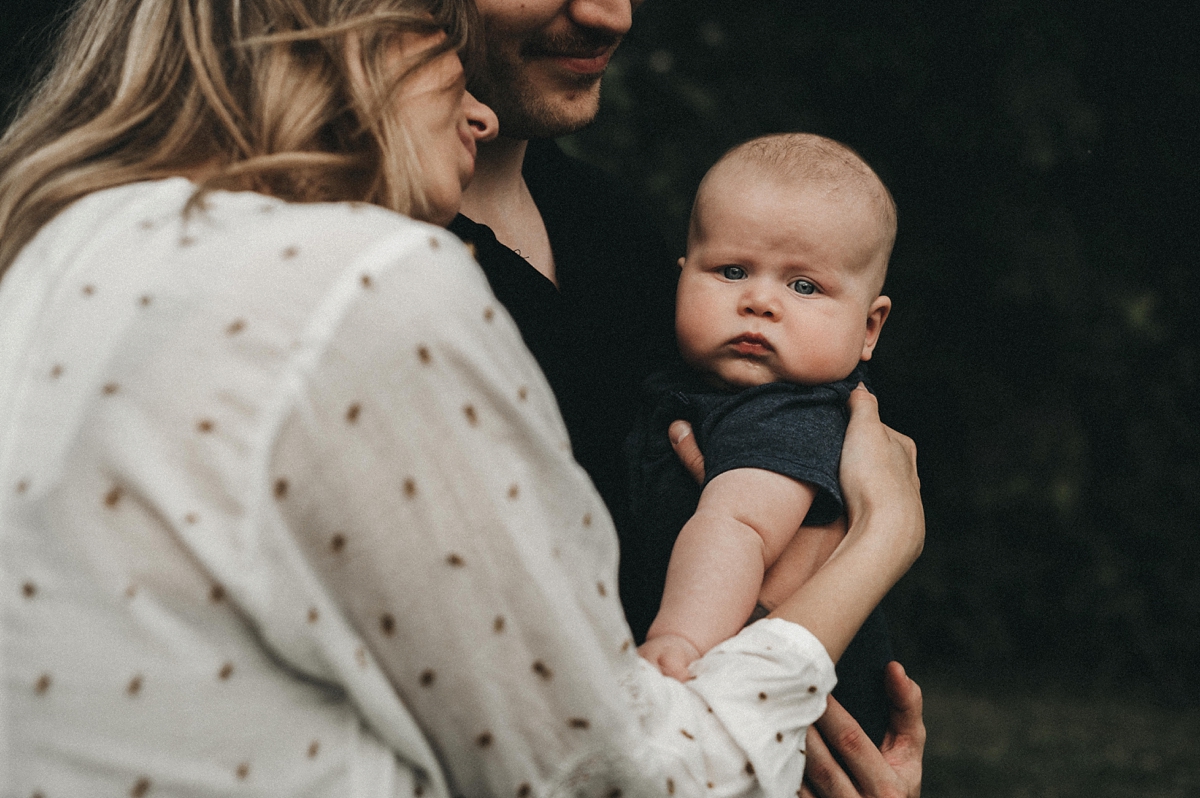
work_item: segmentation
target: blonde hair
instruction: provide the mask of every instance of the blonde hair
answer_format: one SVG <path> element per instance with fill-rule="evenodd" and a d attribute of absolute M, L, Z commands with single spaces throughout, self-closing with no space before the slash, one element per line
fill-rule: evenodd
<path fill-rule="evenodd" d="M 200 191 L 222 188 L 259 191 L 293 201 L 362 200 L 422 219 L 429 211 L 414 141 L 388 107 L 398 85 L 415 69 L 448 49 L 467 50 L 476 15 L 470 0 L 81 0 L 73 11 L 52 58 L 51 70 L 28 96 L 0 143 L 0 276 L 39 228 L 70 203 L 93 191 L 218 164 Z M 431 33 L 441 29 L 449 34 L 403 74 L 395 77 L 385 66 L 386 47 L 400 31 Z"/>

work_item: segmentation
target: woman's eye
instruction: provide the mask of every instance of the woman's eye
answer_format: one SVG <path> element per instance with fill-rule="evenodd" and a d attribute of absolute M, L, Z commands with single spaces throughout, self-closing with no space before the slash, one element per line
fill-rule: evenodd
<path fill-rule="evenodd" d="M 742 267 L 730 265 L 722 267 L 721 273 L 724 278 L 731 280 L 739 280 L 743 279 L 747 276 L 745 271 Z"/>
<path fill-rule="evenodd" d="M 816 286 L 812 283 L 806 280 L 801 279 L 792 282 L 789 286 L 791 289 L 800 294 L 809 295 L 816 292 Z"/>

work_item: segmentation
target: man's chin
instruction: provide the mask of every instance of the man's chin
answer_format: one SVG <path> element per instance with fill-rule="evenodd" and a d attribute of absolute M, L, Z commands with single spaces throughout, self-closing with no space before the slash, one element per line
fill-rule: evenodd
<path fill-rule="evenodd" d="M 595 118 L 599 109 L 599 79 L 578 88 L 546 87 L 529 82 L 504 94 L 495 91 L 496 101 L 489 103 L 498 116 L 500 134 L 508 138 L 519 139 L 553 138 L 573 133 L 589 125 Z"/>

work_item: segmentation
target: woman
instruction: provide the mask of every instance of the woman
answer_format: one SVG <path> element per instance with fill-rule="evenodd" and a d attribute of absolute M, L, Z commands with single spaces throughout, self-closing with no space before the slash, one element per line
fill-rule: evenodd
<path fill-rule="evenodd" d="M 775 613 L 704 658 L 688 685 L 664 678 L 636 657 L 615 595 L 616 540 L 601 501 L 574 462 L 550 391 L 465 250 L 437 226 L 454 216 L 478 140 L 495 134 L 495 117 L 464 92 L 459 52 L 469 52 L 470 7 L 456 0 L 87 0 L 76 11 L 53 69 L 0 146 L 0 560 L 5 572 L 0 661 L 4 700 L 3 785 L 13 795 L 149 794 L 530 795 L 793 794 L 800 785 L 805 729 L 823 710 L 835 659 L 869 609 L 917 556 L 923 533 L 911 448 L 876 422 L 870 397 L 857 396 L 844 461 L 852 530 L 831 563 Z"/>

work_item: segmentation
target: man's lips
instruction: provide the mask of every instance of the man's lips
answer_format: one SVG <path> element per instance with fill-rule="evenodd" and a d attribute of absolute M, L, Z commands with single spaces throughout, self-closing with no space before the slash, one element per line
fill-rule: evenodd
<path fill-rule="evenodd" d="M 593 50 L 578 52 L 548 52 L 544 55 L 560 66 L 572 72 L 584 75 L 600 74 L 606 69 L 612 53 L 613 48 L 606 47 Z"/>
<path fill-rule="evenodd" d="M 735 351 L 741 354 L 750 355 L 762 355 L 770 352 L 774 352 L 774 348 L 768 340 L 763 336 L 751 333 L 746 333 L 730 340 L 727 345 Z"/>

